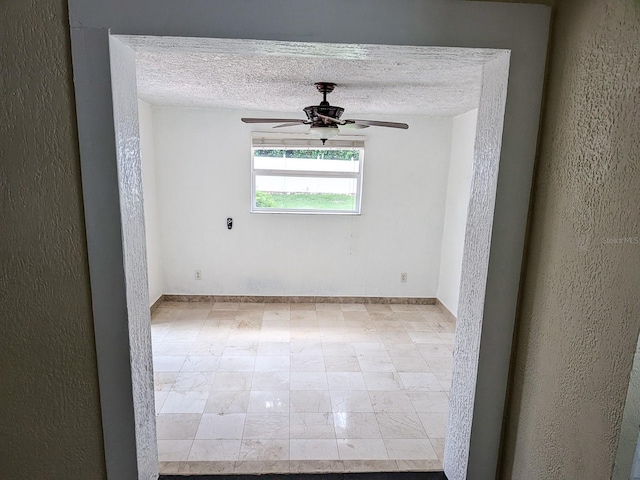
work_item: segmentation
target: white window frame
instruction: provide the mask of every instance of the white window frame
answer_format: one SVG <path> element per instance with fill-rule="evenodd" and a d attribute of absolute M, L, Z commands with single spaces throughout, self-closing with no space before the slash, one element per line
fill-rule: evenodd
<path fill-rule="evenodd" d="M 324 146 L 321 141 L 308 135 L 292 134 L 274 134 L 265 132 L 251 134 L 251 197 L 250 212 L 260 214 L 285 214 L 340 215 L 361 215 L 361 207 L 363 172 L 365 149 L 365 136 L 342 136 L 338 139 L 329 139 Z M 321 178 L 341 178 L 356 179 L 356 205 L 354 210 L 289 209 L 256 207 L 256 176 L 302 177 Z M 359 166 L 358 172 L 316 171 L 281 170 L 271 169 L 255 169 L 254 150 L 257 149 L 333 149 L 337 150 L 348 149 L 360 149 Z"/>

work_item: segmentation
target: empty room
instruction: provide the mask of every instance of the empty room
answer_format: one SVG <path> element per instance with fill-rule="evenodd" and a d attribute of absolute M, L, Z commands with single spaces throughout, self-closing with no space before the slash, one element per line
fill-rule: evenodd
<path fill-rule="evenodd" d="M 119 36 L 135 53 L 151 327 L 158 448 L 161 473 L 256 473 L 442 470 L 462 265 L 483 65 L 502 54 L 500 50 L 385 46 Z"/>

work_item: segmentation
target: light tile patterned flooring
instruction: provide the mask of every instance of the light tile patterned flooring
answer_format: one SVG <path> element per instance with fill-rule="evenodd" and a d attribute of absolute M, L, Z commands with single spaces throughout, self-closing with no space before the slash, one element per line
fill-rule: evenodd
<path fill-rule="evenodd" d="M 162 473 L 250 473 L 311 471 L 422 470 L 441 470 L 451 374 L 455 323 L 436 306 L 411 305 L 165 302 L 152 315 L 152 331 L 159 458 Z"/>

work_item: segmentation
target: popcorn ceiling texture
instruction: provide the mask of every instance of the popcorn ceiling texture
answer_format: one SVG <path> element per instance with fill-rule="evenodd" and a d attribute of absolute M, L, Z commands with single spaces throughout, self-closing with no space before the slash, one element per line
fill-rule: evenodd
<path fill-rule="evenodd" d="M 140 152 L 140 141 L 134 53 L 130 48 L 115 39 L 111 39 L 110 44 L 114 115 L 122 226 L 124 265 L 126 277 L 126 288 L 133 397 L 138 469 L 138 479 L 156 479 L 158 474 L 158 460 L 157 453 L 151 341 L 148 281 L 147 276 L 146 247 L 142 189 L 142 176 Z"/>
<path fill-rule="evenodd" d="M 329 103 L 345 108 L 344 118 L 352 118 L 353 114 L 393 114 L 451 116 L 477 108 L 480 91 L 482 65 L 496 57 L 501 50 L 406 46 L 327 44 L 247 40 L 192 38 L 117 36 L 136 51 L 139 96 L 144 100 L 157 105 L 221 108 L 282 112 L 300 111 L 300 118 L 305 118 L 302 108 L 319 103 L 322 98 L 313 85 L 318 81 L 330 81 L 339 85 L 328 97 Z"/>
<path fill-rule="evenodd" d="M 2 210 L 0 232 L 0 304 L 0 323 L 3 329 L 0 341 L 0 479 L 106 479 L 89 279 L 80 179 L 80 170 L 69 47 L 68 15 L 65 1 L 37 2 L 33 0 L 7 0 L 0 3 L 1 35 L 0 52 L 0 203 Z"/>
<path fill-rule="evenodd" d="M 445 471 L 449 480 L 461 480 L 466 479 L 474 410 L 474 400 L 478 369 L 478 361 L 484 312 L 484 305 L 491 241 L 491 237 L 502 136 L 502 130 L 509 66 L 509 54 L 505 53 L 483 67 L 482 92 L 479 104 L 471 186 L 462 269 L 459 303 L 454 352 L 454 369 L 451 389 L 444 462 Z"/>
<path fill-rule="evenodd" d="M 505 442 L 503 477 L 517 479 L 558 478 L 611 479 L 627 386 L 640 325 L 640 246 L 622 239 L 640 237 L 640 134 L 640 3 L 629 0 L 570 0 L 558 2 L 537 176 L 517 340 L 513 392 L 509 403 L 508 426 Z"/>

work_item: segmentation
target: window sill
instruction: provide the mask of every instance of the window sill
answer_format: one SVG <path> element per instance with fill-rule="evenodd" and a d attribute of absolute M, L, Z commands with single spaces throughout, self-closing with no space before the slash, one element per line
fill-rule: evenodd
<path fill-rule="evenodd" d="M 265 209 L 264 210 L 258 209 L 254 209 L 250 210 L 250 214 L 283 214 L 306 215 L 324 215 L 353 216 L 357 216 L 361 215 L 361 212 L 349 211 L 339 211 L 317 210 L 287 210 Z"/>

